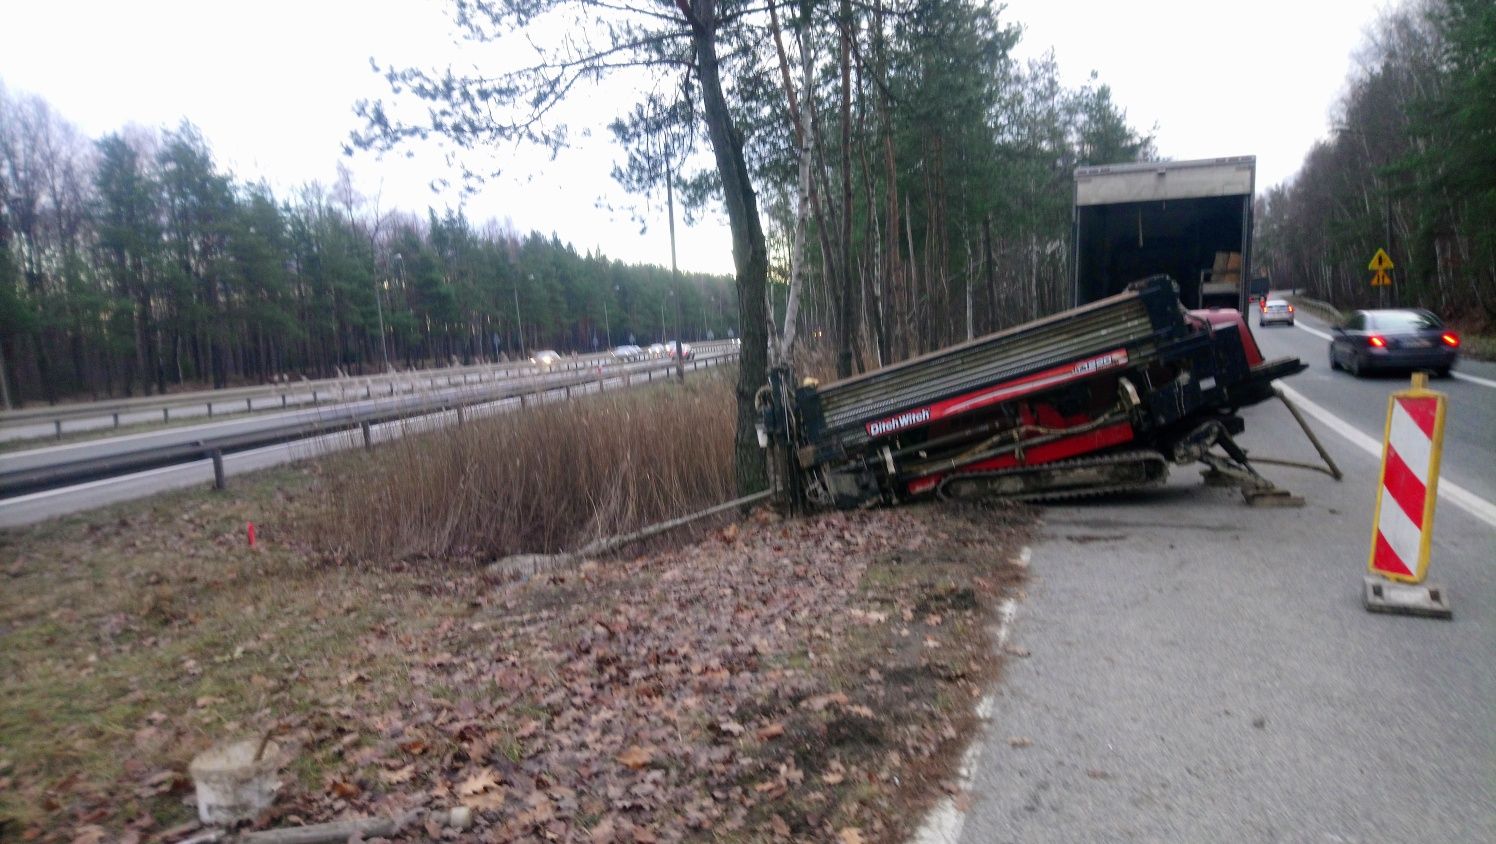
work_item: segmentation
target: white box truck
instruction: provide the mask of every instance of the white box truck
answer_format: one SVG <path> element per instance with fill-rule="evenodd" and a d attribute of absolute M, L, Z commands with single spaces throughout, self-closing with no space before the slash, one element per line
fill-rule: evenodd
<path fill-rule="evenodd" d="M 1156 275 L 1167 275 L 1178 284 L 1181 301 L 1189 308 L 1230 307 L 1246 312 L 1250 291 L 1252 226 L 1255 156 L 1240 156 L 1192 161 L 1140 163 L 1084 167 L 1076 169 L 1073 220 L 1073 305 L 1080 306 L 1120 292 L 1133 282 Z"/>

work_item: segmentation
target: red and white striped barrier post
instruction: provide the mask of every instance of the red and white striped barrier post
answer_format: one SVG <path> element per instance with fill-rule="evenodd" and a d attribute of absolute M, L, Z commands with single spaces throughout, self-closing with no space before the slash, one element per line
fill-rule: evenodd
<path fill-rule="evenodd" d="M 1427 373 L 1413 375 L 1411 389 L 1390 395 L 1376 505 L 1364 598 L 1367 610 L 1448 618 L 1453 614 L 1442 588 L 1423 586 L 1429 564 L 1446 410 L 1446 396 L 1427 389 Z"/>

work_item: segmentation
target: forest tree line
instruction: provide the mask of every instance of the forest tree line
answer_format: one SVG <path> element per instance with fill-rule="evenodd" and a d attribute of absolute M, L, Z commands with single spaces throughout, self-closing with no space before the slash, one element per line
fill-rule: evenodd
<path fill-rule="evenodd" d="M 782 105 L 767 109 L 758 161 L 766 183 L 777 277 L 787 280 L 792 270 L 797 193 L 809 197 L 803 212 L 802 302 L 808 325 L 829 326 L 838 342 L 838 376 L 884 365 L 1068 307 L 1073 170 L 1082 165 L 1148 160 L 1156 156 L 1152 136 L 1133 128 L 1096 75 L 1078 89 L 1064 87 L 1052 52 L 1026 62 L 1014 57 L 1023 29 L 991 3 L 951 0 L 856 4 L 800 4 L 783 22 L 771 16 L 768 43 L 795 45 L 774 56 Z M 794 173 L 800 159 L 810 163 L 802 178 Z"/>
<path fill-rule="evenodd" d="M 329 188 L 312 183 L 281 199 L 262 183 L 241 184 L 216 166 L 208 141 L 189 122 L 164 133 L 132 127 L 96 140 L 87 139 L 42 99 L 0 90 L 0 351 L 9 403 L 166 392 L 178 388 L 381 371 L 387 366 L 407 368 L 512 358 L 536 348 L 587 351 L 628 342 L 727 336 L 737 319 L 730 278 L 624 264 L 536 233 L 524 235 L 496 222 L 477 226 L 458 211 L 418 215 L 383 209 L 357 191 L 344 169 Z"/>
<path fill-rule="evenodd" d="M 1294 180 L 1267 191 L 1258 204 L 1257 266 L 1270 270 L 1275 287 L 1299 287 L 1344 309 L 1390 305 L 1427 307 L 1473 331 L 1496 327 L 1496 5 L 1487 0 L 1412 0 L 1382 16 L 1363 45 L 1327 139 L 1314 146 Z M 1367 265 L 1377 248 L 1385 248 L 1395 264 L 1392 288 L 1372 288 Z"/>
<path fill-rule="evenodd" d="M 589 350 L 594 338 L 653 340 L 667 311 L 669 271 L 619 265 L 539 236 L 473 225 L 459 214 L 385 212 L 356 192 L 347 176 L 278 198 L 264 184 L 241 184 L 216 169 L 208 142 L 189 123 L 164 133 L 132 129 L 89 142 L 35 97 L 0 95 L 0 346 L 8 379 L 25 400 L 168 389 L 173 385 L 257 380 L 288 372 L 311 376 L 381 368 L 385 354 L 399 367 L 485 358 L 520 348 L 512 297 L 519 292 L 525 344 Z M 719 4 L 716 29 L 726 101 L 766 236 L 768 299 L 758 311 L 783 330 L 792 289 L 797 290 L 799 336 L 833 351 L 841 374 L 885 364 L 1062 308 L 1068 287 L 1071 180 L 1075 166 L 1152 159 L 1153 137 L 1130 126 L 1103 83 L 1066 88 L 1052 53 L 1028 62 L 1015 57 L 1022 27 L 982 0 L 844 0 L 819 3 Z M 665 192 L 697 208 L 724 201 L 721 170 L 705 166 L 705 105 L 689 86 L 700 65 L 686 20 L 662 23 L 650 5 L 528 0 L 525 15 L 570 8 L 636 18 L 668 31 L 658 47 L 661 79 L 687 82 L 657 86 L 611 125 L 623 151 L 615 177 L 634 193 Z M 741 308 L 728 279 L 690 277 L 681 286 L 682 334 L 689 339 L 734 328 Z M 494 137 L 455 129 L 473 124 L 436 111 L 461 146 L 481 146 Z M 557 66 L 585 76 L 587 63 L 572 58 Z M 378 110 L 364 113 L 373 127 L 390 127 Z M 501 16 L 511 7 L 477 3 Z"/>
<path fill-rule="evenodd" d="M 726 207 L 733 231 L 740 299 L 757 295 L 777 334 L 799 322 L 799 338 L 834 351 L 839 375 L 875 367 L 1055 310 L 1065 301 L 1072 174 L 1076 165 L 1147 160 L 1155 155 L 1151 136 L 1134 129 L 1096 76 L 1077 89 L 1064 86 L 1053 53 L 1025 62 L 1015 53 L 1023 31 L 999 6 L 980 0 L 846 0 L 756 3 L 683 0 L 672 8 L 647 0 L 471 0 L 457 4 L 460 36 L 493 46 L 494 67 L 460 75 L 455 68 L 382 68 L 389 94 L 359 103 L 366 125 L 354 138 L 358 147 L 391 151 L 410 139 L 439 135 L 464 150 L 516 139 L 562 146 L 567 128 L 549 121 L 555 102 L 618 67 L 653 76 L 636 103 L 611 125 L 627 156 L 616 176 L 634 192 L 673 192 L 694 206 Z M 594 31 L 594 39 L 556 39 L 506 70 L 502 59 L 535 46 L 524 34 L 534 31 Z M 745 340 L 745 366 L 760 368 L 740 385 L 740 402 L 763 369 Z"/>

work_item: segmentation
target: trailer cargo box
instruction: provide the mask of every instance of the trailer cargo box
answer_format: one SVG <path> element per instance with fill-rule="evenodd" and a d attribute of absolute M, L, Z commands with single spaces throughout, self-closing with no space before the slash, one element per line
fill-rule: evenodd
<path fill-rule="evenodd" d="M 1080 306 L 1121 292 L 1132 282 L 1155 275 L 1167 275 L 1179 285 L 1180 300 L 1189 308 L 1218 307 L 1247 308 L 1249 290 L 1243 279 L 1252 279 L 1251 250 L 1255 157 L 1243 156 L 1195 161 L 1144 163 L 1082 167 L 1075 172 L 1073 305 Z"/>

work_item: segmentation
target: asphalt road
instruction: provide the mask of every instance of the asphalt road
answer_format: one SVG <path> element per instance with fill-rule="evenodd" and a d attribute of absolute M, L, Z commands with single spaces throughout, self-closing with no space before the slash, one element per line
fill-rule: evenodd
<path fill-rule="evenodd" d="M 1045 510 L 1042 537 L 1032 550 L 1032 582 L 1005 635 L 1032 656 L 1010 659 L 986 709 L 991 720 L 971 756 L 968 810 L 922 837 L 923 841 L 1000 842 L 1379 842 L 1496 840 L 1496 583 L 1496 522 L 1440 498 L 1429 580 L 1445 586 L 1456 614 L 1453 622 L 1377 615 L 1364 611 L 1359 597 L 1369 549 L 1378 459 L 1326 425 L 1314 423 L 1347 476 L 1343 482 L 1293 468 L 1263 467 L 1264 474 L 1308 499 L 1304 509 L 1248 509 L 1234 491 L 1202 487 L 1194 470 L 1180 466 L 1166 490 Z M 1388 393 L 1406 384 L 1404 376 L 1358 381 L 1326 368 L 1325 341 L 1300 328 L 1254 329 L 1268 354 L 1300 353 L 1312 368 L 1286 382 L 1350 429 L 1380 440 Z M 1445 476 L 1491 504 L 1496 387 L 1453 378 L 1434 385 L 1451 396 Z M 1255 455 L 1314 460 L 1313 452 L 1283 408 L 1275 403 L 1247 410 L 1244 443 Z M 1461 371 L 1496 384 L 1496 368 L 1466 362 Z"/>
<path fill-rule="evenodd" d="M 1300 314 L 1296 327 L 1252 328 L 1266 356 L 1296 355 L 1311 365 L 1309 370 L 1286 381 L 1287 385 L 1379 441 L 1383 436 L 1388 394 L 1409 387 L 1408 373 L 1371 374 L 1358 378 L 1328 368 L 1329 327 L 1321 320 Z M 1431 380 L 1430 387 L 1448 395 L 1448 403 L 1442 476 L 1489 500 L 1496 501 L 1496 364 L 1466 359 L 1456 364 L 1455 377 Z"/>

